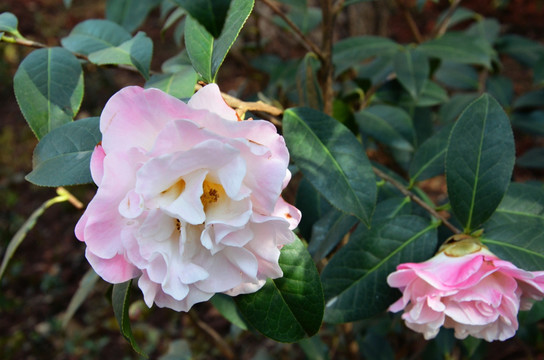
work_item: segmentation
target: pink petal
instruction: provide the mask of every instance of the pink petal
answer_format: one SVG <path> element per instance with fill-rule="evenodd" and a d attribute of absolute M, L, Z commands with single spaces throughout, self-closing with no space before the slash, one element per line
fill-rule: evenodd
<path fill-rule="evenodd" d="M 203 109 L 213 113 L 224 119 L 232 121 L 238 121 L 238 117 L 235 111 L 227 105 L 221 94 L 218 86 L 212 83 L 205 86 L 192 96 L 188 103 L 189 106 L 194 109 Z"/>

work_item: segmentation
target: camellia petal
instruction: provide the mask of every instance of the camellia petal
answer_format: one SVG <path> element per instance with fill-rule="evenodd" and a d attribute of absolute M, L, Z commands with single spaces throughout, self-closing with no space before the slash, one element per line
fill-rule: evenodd
<path fill-rule="evenodd" d="M 291 177 L 288 169 L 289 155 L 283 139 L 272 124 L 262 120 L 240 121 L 235 112 L 225 103 L 217 86 L 213 84 L 201 89 L 187 104 L 156 89 L 124 88 L 109 100 L 101 116 L 102 144 L 96 147 L 91 160 L 93 179 L 100 188 L 76 226 L 76 237 L 87 244 L 87 258 L 97 273 L 107 281 L 116 283 L 139 277 L 138 284 L 148 306 L 168 307 L 177 311 L 188 311 L 195 303 L 208 300 L 217 292 L 234 295 L 256 291 L 269 279 L 283 276 L 278 261 L 281 247 L 295 240 L 292 231 L 300 220 L 300 212 L 281 198 L 281 192 Z"/>

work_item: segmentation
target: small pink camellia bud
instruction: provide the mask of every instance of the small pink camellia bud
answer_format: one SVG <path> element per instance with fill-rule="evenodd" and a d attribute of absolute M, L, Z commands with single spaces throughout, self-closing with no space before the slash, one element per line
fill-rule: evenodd
<path fill-rule="evenodd" d="M 271 123 L 262 120 L 239 121 L 235 111 L 225 103 L 217 86 L 213 83 L 199 90 L 187 104 L 159 90 L 127 86 L 110 99 L 100 117 L 101 143 L 96 147 L 91 160 L 91 173 L 99 189 L 75 228 L 77 238 L 86 243 L 86 257 L 96 272 L 107 282 L 118 283 L 137 277 L 146 304 L 172 308 L 178 311 L 188 311 L 195 303 L 205 301 L 218 292 L 233 295 L 257 291 L 270 278 L 277 278 L 283 275 L 278 263 L 280 248 L 294 240 L 292 231 L 300 220 L 300 212 L 282 199 L 280 194 L 290 180 L 289 154 L 284 141 Z"/>
<path fill-rule="evenodd" d="M 399 265 L 396 271 L 389 275 L 387 281 L 391 287 L 399 288 L 403 294 L 401 298 L 390 306 L 389 310 L 393 312 L 404 310 L 402 317 L 409 328 L 424 335 L 425 339 L 432 339 L 438 334 L 440 327 L 453 328 L 458 339 L 465 339 L 468 335 L 488 341 L 505 340 L 513 336 L 518 328 L 517 314 L 519 310 L 530 310 L 534 301 L 544 299 L 544 271 L 531 272 L 520 269 L 508 261 L 501 260 L 476 239 L 465 235 L 456 235 L 443 245 L 434 257 L 422 263 L 407 263 Z"/>

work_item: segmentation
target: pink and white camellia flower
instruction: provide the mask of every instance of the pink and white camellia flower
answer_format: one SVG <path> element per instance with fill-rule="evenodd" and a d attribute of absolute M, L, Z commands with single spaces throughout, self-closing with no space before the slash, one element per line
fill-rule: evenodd
<path fill-rule="evenodd" d="M 216 293 L 236 294 L 255 292 L 270 278 L 277 278 L 283 275 L 278 263 L 280 248 L 294 240 L 292 231 L 300 220 L 300 212 L 281 198 L 280 194 L 290 180 L 289 155 L 284 141 L 271 123 L 262 120 L 240 121 L 235 111 L 225 103 L 217 86 L 212 83 L 198 91 L 187 104 L 159 90 L 127 87 L 115 94 L 107 103 L 100 117 L 101 143 L 94 150 L 91 160 L 91 173 L 98 190 L 75 228 L 77 238 L 86 243 L 86 257 L 96 272 L 107 282 L 120 283 L 139 276 L 138 284 L 148 306 L 168 307 L 177 311 L 188 311 L 193 304 L 207 300 Z"/>
<path fill-rule="evenodd" d="M 468 335 L 488 341 L 505 340 L 513 336 L 518 328 L 517 314 L 519 310 L 530 310 L 534 301 L 544 299 L 544 271 L 529 272 L 518 268 L 510 262 L 499 259 L 476 239 L 461 235 L 455 237 L 441 248 L 437 255 L 422 263 L 407 263 L 399 265 L 396 272 L 389 275 L 387 281 L 391 287 L 399 288 L 404 295 L 388 309 L 394 313 L 404 309 L 402 317 L 409 328 L 424 335 L 425 339 L 432 339 L 438 334 L 440 327 L 453 328 L 458 339 L 465 339 Z"/>

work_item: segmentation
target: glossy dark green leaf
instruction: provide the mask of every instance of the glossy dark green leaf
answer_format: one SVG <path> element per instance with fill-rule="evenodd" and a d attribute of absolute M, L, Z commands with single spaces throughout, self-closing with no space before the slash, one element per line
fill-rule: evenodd
<path fill-rule="evenodd" d="M 415 135 L 410 115 L 399 107 L 385 105 L 373 105 L 355 114 L 356 121 L 362 133 L 372 137 L 384 144 L 400 150 L 413 151 L 413 146 L 415 139 Z"/>
<path fill-rule="evenodd" d="M 82 101 L 84 89 L 83 71 L 79 62 L 75 56 L 63 48 L 53 47 L 54 48 L 39 49 L 34 51 L 27 56 L 19 66 L 14 78 L 14 89 L 16 98 L 23 115 L 36 136 L 40 139 L 50 131 L 66 123 L 71 122 L 77 113 Z"/>
<path fill-rule="evenodd" d="M 513 34 L 508 34 L 499 38 L 497 42 L 497 48 L 499 52 L 510 56 L 522 64 L 533 68 L 537 62 L 544 54 L 544 45 L 538 42 L 522 36 Z"/>
<path fill-rule="evenodd" d="M 422 91 L 417 100 L 416 104 L 421 107 L 432 106 L 438 105 L 443 103 L 448 100 L 448 95 L 445 89 L 433 81 L 427 80 L 424 85 Z"/>
<path fill-rule="evenodd" d="M 446 174 L 448 193 L 453 212 L 464 227 L 467 232 L 476 228 L 491 216 L 501 201 L 509 185 L 515 159 L 514 141 L 509 119 L 497 101 L 485 93 L 466 108 L 453 127 L 448 146 L 446 157 Z"/>
<path fill-rule="evenodd" d="M 544 110 L 536 110 L 529 112 L 516 112 L 512 113 L 511 118 L 512 126 L 517 129 L 531 135 L 537 135 L 544 136 Z"/>
<path fill-rule="evenodd" d="M 322 278 L 326 302 L 325 321 L 332 323 L 341 323 L 365 319 L 383 311 L 399 297 L 398 291 L 389 287 L 386 281 L 387 276 L 401 263 L 422 261 L 430 257 L 436 249 L 437 241 L 436 226 L 431 224 L 424 218 L 409 216 L 399 216 L 372 227 L 369 231 L 357 229 L 352 235 L 348 244 L 335 254 L 323 271 Z"/>
<path fill-rule="evenodd" d="M 393 63 L 394 55 L 387 55 L 385 56 L 379 56 L 370 61 L 361 63 L 361 64 L 355 66 L 354 68 L 357 74 L 357 79 L 363 80 L 367 80 L 371 82 L 371 84 L 379 84 L 386 81 L 389 76 L 393 73 Z"/>
<path fill-rule="evenodd" d="M 446 124 L 451 123 L 457 119 L 457 118 L 463 111 L 468 105 L 478 98 L 479 94 L 475 92 L 473 93 L 469 93 L 455 94 L 450 98 L 448 102 L 444 103 L 441 107 L 439 111 L 439 115 L 441 120 L 441 123 Z"/>
<path fill-rule="evenodd" d="M 496 211 L 490 219 L 484 224 L 484 229 L 500 226 L 505 224 L 526 223 L 531 222 L 544 226 L 544 190 L 540 187 L 519 183 L 511 183 L 508 190 Z"/>
<path fill-rule="evenodd" d="M 342 239 L 344 236 L 358 221 L 355 217 L 351 216 L 336 209 L 333 208 L 314 224 L 312 230 L 312 235 L 308 250 L 314 259 L 317 261 L 327 256 Z"/>
<path fill-rule="evenodd" d="M 17 28 L 18 26 L 18 20 L 16 16 L 12 13 L 8 12 L 4 12 L 0 14 L 0 32 L 6 32 L 11 34 L 17 37 L 21 36 Z"/>
<path fill-rule="evenodd" d="M 92 53 L 88 56 L 90 61 L 98 65 L 108 65 L 113 64 L 132 65 L 147 79 L 149 76 L 149 72 L 153 48 L 153 44 L 150 38 L 143 32 L 138 32 L 133 38 L 123 43 L 116 47 L 109 47 Z"/>
<path fill-rule="evenodd" d="M 541 55 L 537 60 L 535 63 L 533 70 L 534 81 L 534 84 L 539 85 L 543 85 L 544 83 L 544 55 Z"/>
<path fill-rule="evenodd" d="M 299 102 L 300 106 L 310 107 L 321 111 L 323 107 L 323 97 L 320 85 L 317 77 L 317 73 L 320 67 L 320 63 L 316 55 L 312 53 L 308 53 L 303 59 L 300 64 L 297 71 L 297 89 L 299 93 Z"/>
<path fill-rule="evenodd" d="M 505 76 L 499 75 L 487 77 L 486 84 L 486 91 L 498 101 L 501 106 L 505 107 L 509 106 L 512 102 L 514 94 L 514 87 L 513 83 L 511 79 Z"/>
<path fill-rule="evenodd" d="M 359 37 L 351 37 L 337 42 L 333 47 L 333 62 L 335 69 L 335 73 L 339 74 L 371 57 L 395 54 L 398 50 L 402 48 L 399 44 L 385 37 L 371 36 L 361 36 Z"/>
<path fill-rule="evenodd" d="M 418 48 L 430 57 L 438 58 L 442 60 L 460 63 L 481 65 L 487 68 L 491 67 L 490 49 L 488 44 L 478 40 L 478 38 L 461 33 L 455 33 L 447 33 L 442 37 L 422 43 Z"/>
<path fill-rule="evenodd" d="M 475 36 L 485 39 L 490 45 L 494 44 L 497 39 L 499 35 L 501 26 L 499 22 L 495 19 L 489 18 L 485 19 L 485 18 L 476 22 L 465 31 L 466 35 Z"/>
<path fill-rule="evenodd" d="M 530 91 L 523 94 L 516 99 L 513 104 L 513 108 L 517 110 L 520 109 L 529 108 L 544 107 L 544 89 L 537 89 L 539 90 Z"/>
<path fill-rule="evenodd" d="M 500 258 L 511 262 L 522 269 L 530 271 L 541 271 L 544 267 L 544 233 L 542 230 L 542 224 L 518 222 L 516 223 L 511 223 L 496 227 L 484 232 L 482 238 L 482 242 L 494 253 Z"/>
<path fill-rule="evenodd" d="M 250 14 L 254 5 L 254 0 L 231 0 L 231 9 L 228 13 L 221 35 L 216 39 L 197 21 L 191 17 L 187 18 L 185 26 L 185 42 L 187 51 L 195 69 L 205 82 L 214 82 L 218 71 L 226 56 Z"/>
<path fill-rule="evenodd" d="M 71 51 L 87 55 L 97 51 L 109 48 L 114 48 L 131 39 L 132 37 L 128 31 L 116 23 L 108 20 L 98 19 L 90 19 L 82 22 L 76 25 L 72 30 L 69 35 L 61 40 L 62 46 Z"/>
<path fill-rule="evenodd" d="M 33 158 L 33 171 L 26 176 L 27 180 L 37 185 L 46 186 L 63 186 L 88 183 L 92 182 L 90 170 L 90 160 L 92 152 L 101 139 L 101 134 L 99 128 L 99 117 L 94 117 L 80 120 L 66 124 L 53 130 L 45 136 L 35 148 Z"/>
<path fill-rule="evenodd" d="M 444 173 L 444 167 L 445 157 L 449 135 L 453 125 L 445 126 L 445 127 L 428 139 L 419 147 L 415 153 L 409 169 L 410 180 L 410 184 L 439 175 Z"/>
<path fill-rule="evenodd" d="M 159 5 L 162 0 L 108 0 L 106 3 L 106 18 L 111 21 L 118 23 L 131 33 L 139 27 L 145 20 L 151 10 Z"/>
<path fill-rule="evenodd" d="M 521 167 L 537 169 L 540 169 L 544 168 L 544 148 L 532 148 L 526 152 L 516 160 L 516 164 Z"/>
<path fill-rule="evenodd" d="M 188 98 L 193 95 L 198 77 L 192 66 L 185 66 L 185 68 L 177 72 L 167 74 L 153 75 L 145 84 L 145 88 L 157 88 L 177 98 Z"/>
<path fill-rule="evenodd" d="M 292 159 L 306 177 L 312 184 L 329 202 L 342 211 L 355 216 L 368 225 L 372 216 L 376 199 L 376 188 L 375 177 L 363 147 L 351 132 L 343 125 L 334 119 L 321 112 L 307 108 L 293 108 L 285 111 L 283 121 L 283 133 Z"/>
<path fill-rule="evenodd" d="M 297 208 L 304 214 L 298 226 L 298 229 L 305 240 L 310 240 L 312 233 L 312 228 L 315 222 L 324 216 L 331 208 L 330 203 L 322 197 L 305 177 L 303 177 L 298 186 L 295 203 Z"/>
<path fill-rule="evenodd" d="M 215 38 L 219 37 L 223 28 L 231 0 L 173 0 L 173 2 L 184 9 L 210 33 Z"/>
<path fill-rule="evenodd" d="M 398 80 L 414 99 L 418 98 L 426 82 L 430 72 L 429 60 L 425 54 L 416 48 L 409 48 L 398 52 L 395 56 L 394 61 L 394 68 Z"/>
<path fill-rule="evenodd" d="M 130 291 L 132 280 L 122 283 L 113 285 L 112 296 L 112 303 L 114 314 L 122 334 L 132 347 L 138 354 L 147 358 L 147 355 L 141 350 L 133 336 L 128 312 L 130 303 Z"/>
<path fill-rule="evenodd" d="M 300 29 L 303 34 L 307 34 L 313 30 L 321 23 L 322 19 L 322 12 L 320 8 L 309 6 L 294 6 L 287 12 L 286 16 Z M 277 25 L 288 31 L 292 31 L 291 27 L 281 18 L 278 16 L 273 17 L 273 22 Z M 293 3 L 289 1 L 288 3 Z"/>
<path fill-rule="evenodd" d="M 250 325 L 266 336 L 281 342 L 295 342 L 305 337 L 314 335 L 320 328 L 322 321 L 324 304 L 322 287 L 316 267 L 308 252 L 300 240 L 296 239 L 292 244 L 287 245 L 282 248 L 279 263 L 285 275 L 281 278 L 267 281 L 263 288 L 255 293 L 237 296 L 235 300 L 239 310 Z"/>
<path fill-rule="evenodd" d="M 438 70 L 434 73 L 434 77 L 441 83 L 449 87 L 462 90 L 477 90 L 479 85 L 478 72 L 470 65 L 444 61 L 440 66 Z"/>
<path fill-rule="evenodd" d="M 460 23 L 469 20 L 474 19 L 478 16 L 474 11 L 460 6 L 450 16 L 448 24 L 448 29 Z M 449 8 L 442 12 L 438 18 L 436 23 L 437 25 L 442 22 L 449 12 Z"/>
<path fill-rule="evenodd" d="M 234 300 L 231 296 L 225 295 L 226 294 L 216 293 L 210 300 L 210 301 L 221 315 L 222 315 L 233 324 L 244 330 L 248 330 L 248 327 L 245 321 L 239 313 Z"/>

